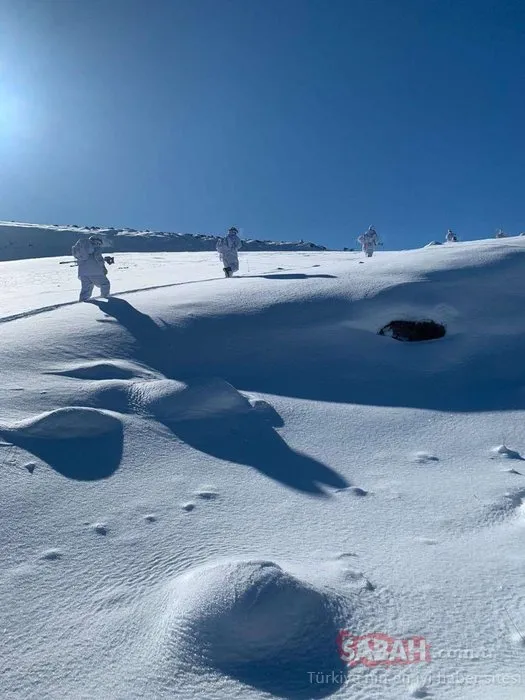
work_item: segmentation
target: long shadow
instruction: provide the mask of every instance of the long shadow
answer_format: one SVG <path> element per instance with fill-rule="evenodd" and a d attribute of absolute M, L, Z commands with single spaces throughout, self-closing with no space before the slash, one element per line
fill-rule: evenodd
<path fill-rule="evenodd" d="M 161 330 L 150 316 L 139 311 L 125 300 L 115 297 L 111 297 L 106 300 L 93 299 L 89 302 L 95 305 L 107 314 L 118 320 L 143 346 L 159 339 Z"/>
<path fill-rule="evenodd" d="M 222 460 L 252 467 L 269 478 L 301 492 L 318 496 L 328 496 L 326 489 L 347 488 L 350 484 L 334 470 L 309 456 L 291 449 L 270 424 L 254 411 L 246 414 L 238 414 L 180 422 L 163 421 L 176 436 L 197 450 Z"/>
<path fill-rule="evenodd" d="M 121 298 L 111 297 L 104 301 L 94 299 L 90 301 L 107 315 L 117 320 L 135 339 L 139 346 L 138 350 L 143 357 L 147 364 L 168 375 L 170 369 L 167 349 L 168 337 L 164 328 L 159 327 L 150 316 L 139 311 L 128 302 Z"/>
<path fill-rule="evenodd" d="M 245 413 L 237 413 L 177 422 L 164 420 L 159 416 L 154 417 L 169 427 L 180 439 L 200 451 L 221 459 L 253 467 L 273 479 L 302 492 L 320 496 L 326 495 L 325 488 L 344 488 L 350 485 L 337 472 L 312 458 L 291 449 L 271 425 L 282 425 L 282 420 L 276 411 L 266 410 L 263 416 L 260 411 L 253 409 Z M 176 367 L 172 365 L 172 347 L 176 343 L 170 343 L 169 327 L 162 329 L 147 315 L 140 312 L 124 300 L 111 298 L 105 302 L 95 301 L 96 306 L 120 322 L 137 340 L 142 354 L 149 364 L 172 378 L 177 375 Z M 199 383 L 206 389 L 206 382 L 196 381 L 187 368 L 176 377 L 199 390 Z"/>
<path fill-rule="evenodd" d="M 336 279 L 338 276 L 327 274 L 315 274 L 293 273 L 288 274 L 272 274 L 250 275 L 242 275 L 241 278 L 258 278 L 282 280 L 293 280 L 313 278 L 322 279 Z"/>
<path fill-rule="evenodd" d="M 123 448 L 123 431 L 121 426 L 110 433 L 96 437 L 65 439 L 47 439 L 29 438 L 9 432 L 6 436 L 11 443 L 31 453 L 46 463 L 52 468 L 67 478 L 82 481 L 93 481 L 108 478 L 118 469 L 122 458 Z"/>

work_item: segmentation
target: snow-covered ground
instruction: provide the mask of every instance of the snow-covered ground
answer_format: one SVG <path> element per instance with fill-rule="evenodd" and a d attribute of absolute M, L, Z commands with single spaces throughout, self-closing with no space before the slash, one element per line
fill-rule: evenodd
<path fill-rule="evenodd" d="M 2 699 L 90 699 L 173 698 L 240 699 L 333 697 L 381 700 L 422 697 L 450 700 L 521 700 L 525 695 L 525 466 L 524 284 L 525 239 L 446 245 L 403 253 L 380 253 L 366 261 L 358 254 L 244 254 L 239 278 L 224 280 L 214 254 L 121 254 L 110 273 L 117 298 L 90 304 L 71 304 L 35 314 L 38 309 L 74 301 L 79 287 L 73 269 L 55 259 L 0 263 L 0 360 L 2 368 L 0 430 L 1 549 L 0 582 L 1 626 L 0 679 Z M 445 339 L 426 343 L 402 343 L 376 334 L 380 327 L 397 318 L 431 318 L 448 326 Z M 341 633 L 383 635 L 398 640 L 381 661 L 377 652 L 348 666 L 351 644 Z M 422 636 L 429 655 L 403 659 L 403 649 L 422 649 Z"/>
<path fill-rule="evenodd" d="M 0 263 L 0 322 L 15 315 L 39 311 L 48 307 L 76 302 L 79 296 L 79 284 L 76 265 L 72 257 L 47 258 L 19 260 Z M 207 281 L 211 283 L 223 278 L 224 274 L 217 253 L 201 252 L 187 253 L 114 253 L 115 265 L 107 266 L 113 294 L 148 287 L 175 286 Z M 292 266 L 301 272 L 309 272 L 325 253 L 311 252 L 248 253 L 241 251 L 239 255 L 244 276 L 271 273 L 276 274 L 285 266 Z M 330 253 L 331 259 L 338 258 L 342 260 L 359 259 L 356 253 Z M 38 298 L 38 307 L 34 302 Z"/>

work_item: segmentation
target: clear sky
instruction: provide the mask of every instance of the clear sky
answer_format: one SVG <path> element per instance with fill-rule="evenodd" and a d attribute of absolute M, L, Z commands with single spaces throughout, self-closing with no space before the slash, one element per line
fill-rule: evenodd
<path fill-rule="evenodd" d="M 525 0 L 0 0 L 0 218 L 38 223 L 63 223 L 217 233 L 234 224 L 254 238 L 313 240 L 334 248 L 354 245 L 356 236 L 373 223 L 388 248 L 413 247 L 442 237 L 449 226 L 464 239 L 487 237 L 499 226 L 514 234 L 525 230 Z"/>

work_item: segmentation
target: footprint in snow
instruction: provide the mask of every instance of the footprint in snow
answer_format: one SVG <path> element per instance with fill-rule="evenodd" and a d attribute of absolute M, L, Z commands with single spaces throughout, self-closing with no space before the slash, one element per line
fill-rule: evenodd
<path fill-rule="evenodd" d="M 157 517 L 156 516 L 152 514 L 149 514 L 144 516 L 144 520 L 149 523 L 152 523 L 157 521 Z"/>
<path fill-rule="evenodd" d="M 62 553 L 57 549 L 50 549 L 43 552 L 40 556 L 40 560 L 47 561 L 54 561 L 58 560 L 62 558 Z"/>
<path fill-rule="evenodd" d="M 214 500 L 218 498 L 219 494 L 215 487 L 209 486 L 211 487 L 204 487 L 196 491 L 194 495 L 204 500 Z"/>
<path fill-rule="evenodd" d="M 108 528 L 105 524 L 101 523 L 96 523 L 91 526 L 93 530 L 96 534 L 104 536 L 108 534 Z"/>
<path fill-rule="evenodd" d="M 23 465 L 26 470 L 32 475 L 36 467 L 36 463 L 32 462 L 30 462 Z"/>
<path fill-rule="evenodd" d="M 413 456 L 413 461 L 418 464 L 427 464 L 439 461 L 439 458 L 435 456 L 425 452 L 416 452 Z"/>
<path fill-rule="evenodd" d="M 195 508 L 195 504 L 191 502 L 187 502 L 187 503 L 182 504 L 182 509 L 186 511 L 186 512 L 190 512 L 194 510 Z"/>

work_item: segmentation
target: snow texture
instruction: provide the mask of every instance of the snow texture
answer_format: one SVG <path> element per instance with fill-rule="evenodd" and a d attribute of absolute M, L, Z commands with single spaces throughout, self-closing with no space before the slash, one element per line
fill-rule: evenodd
<path fill-rule="evenodd" d="M 80 305 L 75 269 L 53 257 L 0 263 L 0 402 L 0 514 L 1 696 L 7 700 L 100 698 L 250 700 L 335 697 L 356 700 L 401 700 L 408 697 L 438 697 L 442 700 L 516 700 L 524 698 L 525 606 L 525 470 L 520 467 L 525 451 L 525 392 L 524 237 L 379 253 L 364 262 L 361 252 L 241 252 L 239 277 L 225 280 L 216 252 L 119 253 L 110 272 L 116 297 Z M 431 662 L 398 666 L 345 665 L 336 642 L 341 628 L 357 635 L 423 636 L 431 647 Z M 398 343 L 377 334 L 391 320 L 427 319 L 446 325 L 447 335 L 434 343 Z"/>

